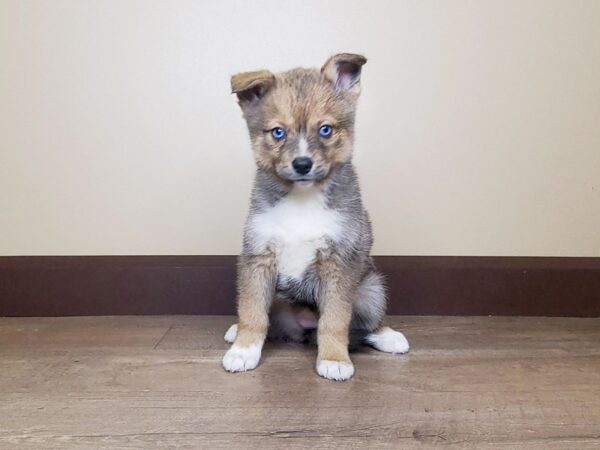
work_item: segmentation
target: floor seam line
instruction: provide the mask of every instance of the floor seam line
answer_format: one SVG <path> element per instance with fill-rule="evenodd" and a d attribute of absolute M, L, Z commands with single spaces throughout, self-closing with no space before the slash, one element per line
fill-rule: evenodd
<path fill-rule="evenodd" d="M 166 336 L 172 329 L 174 325 L 170 325 L 163 335 L 162 336 L 155 345 L 154 344 L 153 350 L 156 350 L 157 348 L 164 339 Z"/>

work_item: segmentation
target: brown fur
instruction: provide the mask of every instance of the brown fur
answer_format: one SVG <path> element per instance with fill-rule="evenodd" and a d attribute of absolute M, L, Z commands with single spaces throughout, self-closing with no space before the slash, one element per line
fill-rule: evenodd
<path fill-rule="evenodd" d="M 271 87 L 274 82 L 274 75 L 268 71 L 257 71 L 251 72 L 243 73 L 232 76 L 231 83 L 232 93 L 236 93 L 240 99 L 244 99 L 246 102 L 252 100 L 254 96 L 259 97 Z"/>
<path fill-rule="evenodd" d="M 318 341 L 318 361 L 323 360 L 345 362 L 350 362 L 348 349 L 349 339 L 349 328 L 352 315 L 352 300 L 355 294 L 357 283 L 357 275 L 349 268 L 345 267 L 340 258 L 335 254 L 318 252 L 315 264 L 322 283 L 319 306 L 320 314 L 317 337 Z"/>
<path fill-rule="evenodd" d="M 368 61 L 363 55 L 344 53 L 331 56 L 326 62 L 322 68 L 322 72 L 329 81 L 336 85 L 338 84 L 340 70 L 346 70 L 353 71 L 358 70 Z M 357 77 L 356 83 L 352 85 L 352 89 L 359 91 L 358 80 Z"/>
<path fill-rule="evenodd" d="M 276 273 L 276 259 L 274 253 L 269 252 L 263 255 L 251 256 L 240 256 L 238 268 L 238 314 L 239 320 L 236 344 L 245 347 L 255 344 L 261 345 L 267 334 L 269 322 L 269 311 L 273 298 Z"/>
<path fill-rule="evenodd" d="M 313 69 L 296 69 L 275 75 L 267 70 L 237 74 L 231 78 L 232 92 L 237 94 L 240 106 L 247 121 L 257 165 L 279 176 L 283 167 L 289 167 L 295 153 L 287 149 L 296 149 L 301 135 L 318 148 L 312 155 L 313 163 L 326 174 L 335 166 L 351 160 L 355 104 L 360 93 L 358 84 L 341 92 L 331 87 L 336 85 L 340 70 L 354 65 L 359 68 L 367 61 L 360 55 L 340 54 L 330 57 L 320 71 Z M 334 255 L 318 255 L 317 264 L 323 284 L 321 311 L 318 330 L 319 359 L 348 362 L 348 337 L 352 311 L 352 300 L 357 282 L 351 278 L 354 274 L 345 274 Z M 239 266 L 239 326 L 236 344 L 243 346 L 262 342 L 267 333 L 269 308 L 271 304 L 276 274 L 275 257 L 271 254 L 254 257 L 242 257 Z M 320 138 L 318 133 L 319 127 L 325 123 L 333 127 L 333 135 L 326 139 Z M 283 127 L 287 132 L 286 139 L 281 141 L 274 139 L 269 131 L 276 127 Z"/>
<path fill-rule="evenodd" d="M 349 91 L 341 92 L 332 89 L 331 71 L 339 61 L 333 56 L 320 71 L 313 69 L 296 69 L 276 75 L 263 71 L 238 74 L 232 77 L 232 90 L 237 93 L 239 102 L 247 122 L 256 161 L 259 166 L 283 178 L 282 171 L 289 167 L 299 140 L 302 135 L 318 150 L 312 154 L 313 163 L 323 171 L 323 179 L 335 166 L 350 161 L 352 147 L 354 116 L 354 105 L 358 98 L 359 90 L 358 85 Z M 288 134 L 285 140 L 276 141 L 269 132 L 279 126 L 287 130 Z M 333 135 L 326 139 L 320 138 L 318 133 L 319 127 L 324 124 L 333 125 Z"/>
<path fill-rule="evenodd" d="M 247 124 L 258 169 L 250 216 L 294 189 L 294 183 L 309 183 L 328 195 L 328 208 L 335 208 L 332 202 L 337 202 L 337 213 L 346 220 L 344 225 L 350 234 L 316 250 L 314 262 L 306 269 L 302 282 L 306 287 L 315 286 L 313 300 L 306 300 L 301 293 L 291 301 L 315 302 L 308 307 L 319 312 L 317 332 L 318 350 L 317 371 L 323 376 L 334 379 L 346 379 L 352 376 L 353 370 L 348 352 L 350 328 L 355 312 L 353 308 L 359 285 L 374 268 L 368 254 L 372 243 L 370 223 L 363 207 L 351 162 L 356 104 L 360 93 L 360 72 L 367 59 L 359 55 L 339 54 L 330 58 L 321 69 L 296 69 L 276 74 L 266 71 L 251 72 L 234 75 L 231 80 L 232 90 L 237 96 Z M 291 289 L 301 289 L 278 284 L 277 255 L 270 249 L 264 252 L 262 244 L 254 247 L 252 227 L 247 227 L 244 239 L 244 248 L 239 264 L 238 330 L 234 344 L 224 357 L 224 367 L 232 372 L 253 369 L 259 361 L 261 348 L 269 327 L 269 310 L 273 302 L 277 284 L 279 300 L 291 299 L 280 295 Z M 307 306 L 277 305 L 273 313 L 290 326 L 294 335 L 303 335 L 302 326 L 293 321 L 293 315 Z M 363 322 L 358 312 L 357 323 L 368 322 L 373 332 L 379 325 L 382 308 L 362 308 L 368 320 Z M 295 167 L 293 160 L 310 154 L 309 178 Z M 372 281 L 381 293 L 378 298 L 368 297 L 369 305 L 386 301 L 382 286 Z M 331 126 L 332 134 L 319 132 L 323 125 Z M 285 130 L 276 139 L 272 132 L 276 127 Z"/>

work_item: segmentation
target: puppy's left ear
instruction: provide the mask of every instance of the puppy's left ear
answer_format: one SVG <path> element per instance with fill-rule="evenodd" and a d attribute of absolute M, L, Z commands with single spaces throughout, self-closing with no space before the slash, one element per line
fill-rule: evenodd
<path fill-rule="evenodd" d="M 334 55 L 327 60 L 321 70 L 327 79 L 332 82 L 338 91 L 349 91 L 360 92 L 360 82 L 361 68 L 368 61 L 364 56 L 356 54 L 343 53 Z"/>
<path fill-rule="evenodd" d="M 270 90 L 275 83 L 275 77 L 271 72 L 264 70 L 263 71 L 247 72 L 234 75 L 231 78 L 231 85 L 232 93 L 236 94 L 242 107 L 248 104 L 254 103 L 262 99 L 266 93 Z"/>

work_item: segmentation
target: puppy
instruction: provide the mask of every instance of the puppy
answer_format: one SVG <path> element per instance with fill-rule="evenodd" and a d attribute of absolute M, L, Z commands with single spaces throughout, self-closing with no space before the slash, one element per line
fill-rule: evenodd
<path fill-rule="evenodd" d="M 383 352 L 406 353 L 410 347 L 402 333 L 381 326 L 386 306 L 386 293 L 381 275 L 375 270 L 370 254 L 373 240 L 370 221 L 362 203 L 357 176 L 352 164 L 355 112 L 360 90 L 361 69 L 367 58 L 354 54 L 338 54 L 331 57 L 320 70 L 300 68 L 277 74 L 261 71 L 237 74 L 231 78 L 232 92 L 236 94 L 247 125 L 257 167 L 248 219 L 245 226 L 243 248 L 238 265 L 238 322 L 227 331 L 225 339 L 233 344 L 221 361 L 228 372 L 253 370 L 259 362 L 266 335 L 297 341 L 303 341 L 316 330 L 318 353 L 316 368 L 319 375 L 332 380 L 347 380 L 353 376 L 354 368 L 349 355 L 350 340 L 368 344 Z"/>

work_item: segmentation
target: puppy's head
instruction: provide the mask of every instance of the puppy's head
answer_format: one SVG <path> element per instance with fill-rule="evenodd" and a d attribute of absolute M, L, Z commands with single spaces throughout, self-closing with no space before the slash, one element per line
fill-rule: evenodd
<path fill-rule="evenodd" d="M 248 127 L 256 162 L 262 168 L 289 182 L 306 184 L 325 180 L 335 167 L 351 159 L 356 105 L 359 96 L 361 67 L 367 62 L 365 57 L 353 54 L 338 54 L 331 57 L 321 69 L 295 69 L 275 75 L 268 71 L 248 72 L 235 75 L 231 78 L 232 93 L 236 93 Z"/>

